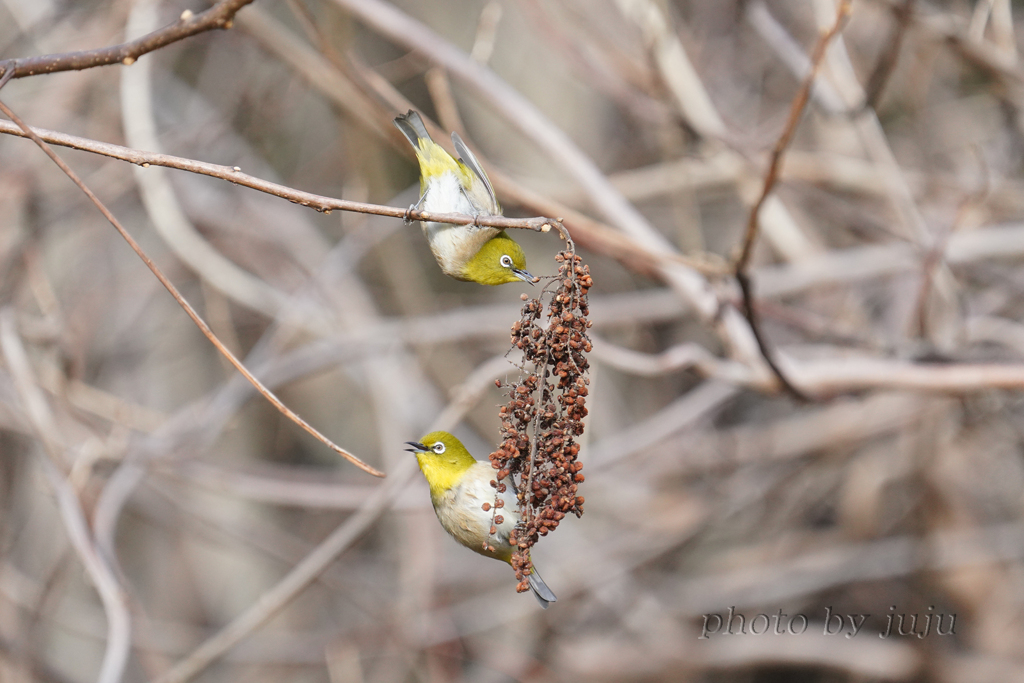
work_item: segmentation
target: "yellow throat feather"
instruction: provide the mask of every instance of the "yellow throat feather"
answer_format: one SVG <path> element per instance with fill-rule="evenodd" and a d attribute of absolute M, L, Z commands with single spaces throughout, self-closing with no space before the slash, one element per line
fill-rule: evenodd
<path fill-rule="evenodd" d="M 458 484 L 466 473 L 477 461 L 457 438 L 446 432 L 437 431 L 426 435 L 420 442 L 430 450 L 416 453 L 419 465 L 429 486 L 432 499 L 436 499 Z M 439 443 L 444 445 L 444 452 L 436 453 L 434 449 Z"/>

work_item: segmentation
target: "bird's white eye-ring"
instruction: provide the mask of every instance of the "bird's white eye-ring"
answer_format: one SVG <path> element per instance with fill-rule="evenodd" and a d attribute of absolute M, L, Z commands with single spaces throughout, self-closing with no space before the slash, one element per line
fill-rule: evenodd
<path fill-rule="evenodd" d="M 500 262 L 503 267 L 509 268 L 513 267 L 513 261 L 511 257 L 506 254 L 501 257 Z"/>
<path fill-rule="evenodd" d="M 434 453 L 439 454 L 443 454 L 445 451 L 445 445 L 443 442 L 439 442 L 434 444 L 431 449 Z"/>

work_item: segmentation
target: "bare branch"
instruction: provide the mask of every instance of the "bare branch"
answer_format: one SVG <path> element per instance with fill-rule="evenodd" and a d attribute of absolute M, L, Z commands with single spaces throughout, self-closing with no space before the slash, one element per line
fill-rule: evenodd
<path fill-rule="evenodd" d="M 92 50 L 4 60 L 0 62 L 0 74 L 17 78 L 117 64 L 130 65 L 143 55 L 194 35 L 216 29 L 230 29 L 236 12 L 254 0 L 223 0 L 211 8 L 198 14 L 186 10 L 175 23 L 137 39 L 120 45 Z"/>
<path fill-rule="evenodd" d="M 761 194 L 750 211 L 740 254 L 735 265 L 735 275 L 742 291 L 744 311 L 763 357 L 784 389 L 798 400 L 807 401 L 808 397 L 792 384 L 776 363 L 761 329 L 754 303 L 753 285 L 746 271 L 750 261 L 757 236 L 759 223 L 759 214 L 778 180 L 783 155 L 792 140 L 807 103 L 818 68 L 825 54 L 825 50 L 832 38 L 840 32 L 850 12 L 850 0 L 841 0 L 834 25 L 819 38 L 811 58 L 810 68 L 793 101 L 786 124 L 772 151 L 771 158 Z"/>
<path fill-rule="evenodd" d="M 902 5 L 893 7 L 896 23 L 884 44 L 885 48 L 879 57 L 868 79 L 865 89 L 866 99 L 864 104 L 866 108 L 876 109 L 879 101 L 894 70 L 908 29 L 916 0 L 904 0 Z"/>
<path fill-rule="evenodd" d="M 514 218 L 499 216 L 476 216 L 454 213 L 435 213 L 338 199 L 306 192 L 244 174 L 239 167 L 229 167 L 165 154 L 151 153 L 47 130 L 31 128 L 33 134 L 48 143 L 94 153 L 145 167 L 158 166 L 177 169 L 220 179 L 286 199 L 294 203 L 328 214 L 335 210 L 340 210 L 412 220 L 424 220 L 462 225 L 472 224 L 503 229 L 525 229 L 541 232 L 560 229 L 561 219 L 544 217 Z M 30 138 L 26 130 L 8 122 L 0 121 L 0 133 Z"/>

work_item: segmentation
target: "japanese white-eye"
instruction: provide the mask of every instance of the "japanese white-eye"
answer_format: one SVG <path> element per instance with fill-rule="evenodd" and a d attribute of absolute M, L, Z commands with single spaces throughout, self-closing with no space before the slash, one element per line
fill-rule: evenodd
<path fill-rule="evenodd" d="M 443 528 L 461 544 L 480 554 L 510 563 L 514 548 L 509 542 L 509 535 L 519 521 L 516 498 L 510 490 L 498 494 L 490 484 L 497 474 L 489 462 L 476 460 L 458 439 L 448 432 L 436 431 L 424 436 L 420 442 L 408 442 L 428 483 L 434 510 Z M 530 587 L 541 606 L 545 608 L 557 599 L 534 568 L 528 578 Z M 496 510 L 490 509 L 495 505 L 496 497 L 502 501 L 502 506 Z M 494 535 L 489 534 L 492 523 L 497 531 Z"/>
<path fill-rule="evenodd" d="M 476 216 L 501 216 L 502 211 L 489 180 L 475 156 L 456 133 L 452 132 L 452 141 L 460 158 L 456 160 L 431 139 L 418 113 L 410 110 L 407 114 L 396 117 L 393 122 L 414 147 L 421 173 L 421 197 L 413 208 L 436 213 L 461 213 Z M 535 279 L 525 269 L 525 256 L 520 246 L 501 229 L 472 225 L 458 225 L 424 221 L 422 227 L 434 257 L 444 273 L 455 279 L 489 285 L 496 285 L 520 281 L 531 282 Z"/>

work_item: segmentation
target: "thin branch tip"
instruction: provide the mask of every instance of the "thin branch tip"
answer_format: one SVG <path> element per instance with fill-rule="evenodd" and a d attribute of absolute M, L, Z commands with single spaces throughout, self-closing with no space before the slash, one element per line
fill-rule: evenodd
<path fill-rule="evenodd" d="M 328 440 L 326 443 L 330 448 L 343 457 L 348 460 L 367 473 L 380 478 L 386 478 L 387 474 L 369 465 L 351 453 L 333 443 Z"/>

